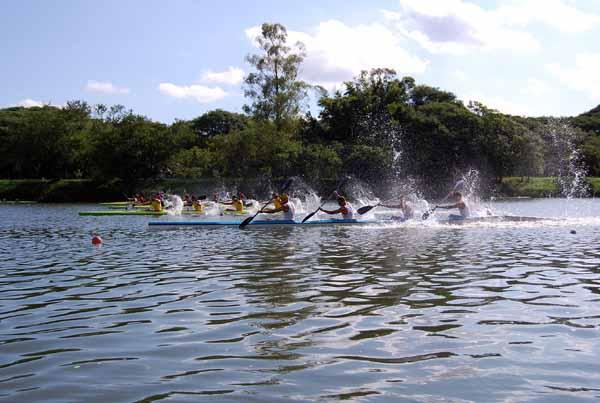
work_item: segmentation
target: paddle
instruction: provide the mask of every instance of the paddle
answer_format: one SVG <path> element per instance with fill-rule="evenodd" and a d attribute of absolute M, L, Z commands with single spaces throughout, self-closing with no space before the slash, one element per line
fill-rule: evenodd
<path fill-rule="evenodd" d="M 381 205 L 381 203 L 379 203 L 375 205 L 368 205 L 361 207 L 358 210 L 357 208 L 357 213 L 360 215 L 362 215 L 377 207 Z"/>
<path fill-rule="evenodd" d="M 427 211 L 422 215 L 422 220 L 427 220 L 432 213 L 439 207 L 437 206 L 434 207 L 434 208 Z"/>
<path fill-rule="evenodd" d="M 338 185 L 334 191 L 330 194 L 328 198 L 324 199 L 323 203 L 316 210 L 305 217 L 302 221 L 302 223 L 304 223 L 311 218 L 326 204 L 327 200 L 331 198 L 337 191 L 346 181 L 346 179 L 343 179 Z"/>
<path fill-rule="evenodd" d="M 389 199 L 385 201 L 382 201 L 374 205 L 367 205 L 357 209 L 357 213 L 360 215 L 362 215 L 368 212 L 374 208 L 384 205 L 384 207 L 387 207 L 383 204 L 388 201 L 389 201 Z"/>
<path fill-rule="evenodd" d="M 245 219 L 239 226 L 240 229 L 244 229 L 257 215 L 261 213 L 264 208 L 272 202 L 275 198 L 276 197 L 272 197 L 260 210 L 258 210 L 256 214 Z M 288 189 L 291 184 L 293 180 L 292 179 L 288 179 L 287 181 L 283 183 L 280 189 L 279 193 L 281 193 Z"/>

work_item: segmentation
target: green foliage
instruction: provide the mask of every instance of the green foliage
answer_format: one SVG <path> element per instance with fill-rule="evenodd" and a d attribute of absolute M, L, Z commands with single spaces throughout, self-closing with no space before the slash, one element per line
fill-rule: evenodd
<path fill-rule="evenodd" d="M 0 110 L 0 152 L 1 157 L 0 170 L 4 177 L 35 178 L 64 177 L 69 175 L 74 169 L 78 159 L 75 150 L 78 139 L 77 133 L 86 122 L 87 115 L 75 113 L 69 108 L 62 109 L 50 106 L 30 108 L 11 108 Z"/>
<path fill-rule="evenodd" d="M 476 168 L 499 183 L 507 176 L 557 175 L 557 154 L 566 146 L 576 145 L 591 174 L 600 176 L 600 106 L 571 119 L 528 118 L 505 115 L 475 101 L 466 106 L 452 93 L 416 82 L 412 77 L 398 77 L 393 69 L 380 68 L 362 72 L 334 94 L 323 93 L 317 103 L 322 108 L 318 117 L 300 115 L 310 86 L 297 78 L 304 56 L 303 44 L 289 46 L 287 32 L 283 25 L 264 23 L 257 41 L 262 53 L 246 57 L 254 69 L 245 79 L 245 94 L 251 103 L 245 107 L 246 115 L 220 110 L 209 111 L 191 120 L 182 120 L 166 125 L 135 114 L 121 105 L 90 105 L 83 101 L 71 101 L 63 108 L 48 106 L 28 108 L 19 107 L 0 109 L 0 177 L 16 179 L 29 178 L 91 178 L 131 185 L 141 181 L 172 176 L 190 179 L 231 177 L 242 178 L 304 176 L 310 181 L 334 180 L 341 175 L 350 174 L 370 182 L 380 182 L 398 174 L 429 181 L 433 188 L 449 181 L 457 173 Z"/>
<path fill-rule="evenodd" d="M 166 165 L 167 169 L 176 177 L 185 178 L 205 178 L 210 177 L 214 174 L 213 170 L 215 158 L 215 154 L 206 148 L 194 147 L 189 149 L 182 149 L 175 153 L 167 160 Z"/>
<path fill-rule="evenodd" d="M 600 176 L 600 136 L 592 135 L 587 138 L 583 144 L 581 148 L 581 152 L 586 166 L 591 174 L 595 176 Z"/>
<path fill-rule="evenodd" d="M 299 168 L 305 177 L 315 180 L 334 178 L 339 177 L 343 166 L 343 161 L 340 156 L 341 143 L 333 143 L 332 145 L 312 144 L 303 147 L 299 162 Z"/>
<path fill-rule="evenodd" d="M 506 177 L 502 179 L 499 189 L 502 195 L 513 196 L 542 197 L 546 197 L 558 194 L 559 190 L 557 183 L 556 178 L 552 177 Z"/>
<path fill-rule="evenodd" d="M 355 145 L 350 147 L 348 155 L 345 161 L 347 172 L 360 179 L 369 180 L 373 180 L 376 178 L 384 178 L 389 176 L 392 166 L 392 162 L 393 158 L 391 150 L 388 148 L 364 145 Z"/>
<path fill-rule="evenodd" d="M 587 131 L 595 133 L 596 135 L 600 135 L 600 104 L 597 107 L 572 119 L 572 124 L 575 126 Z"/>
<path fill-rule="evenodd" d="M 205 144 L 206 140 L 211 138 L 219 134 L 227 134 L 235 130 L 240 130 L 246 127 L 248 120 L 247 116 L 240 114 L 226 111 L 219 109 L 208 112 L 192 120 L 190 123 L 191 128 L 197 136 L 196 144 L 200 145 Z"/>
<path fill-rule="evenodd" d="M 216 167 L 222 176 L 249 178 L 250 177 L 269 176 L 282 177 L 294 175 L 294 169 L 295 163 L 301 151 L 301 143 L 294 139 L 293 135 L 278 130 L 273 122 L 252 122 L 247 128 L 224 135 L 217 135 L 209 142 L 209 148 L 213 151 L 216 161 Z"/>
<path fill-rule="evenodd" d="M 134 183 L 140 180 L 154 177 L 162 172 L 163 164 L 173 150 L 173 140 L 166 125 L 159 123 L 153 122 L 143 116 L 128 114 L 102 122 L 98 122 L 91 130 L 91 141 L 93 145 L 90 158 L 92 164 L 96 169 L 96 176 L 108 178 L 116 177 L 122 179 L 127 183 Z"/>

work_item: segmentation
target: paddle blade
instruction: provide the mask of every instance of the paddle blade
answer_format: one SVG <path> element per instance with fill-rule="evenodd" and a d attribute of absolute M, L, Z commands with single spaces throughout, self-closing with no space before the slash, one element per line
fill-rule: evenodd
<path fill-rule="evenodd" d="M 318 211 L 318 210 L 315 211 L 306 216 L 302 221 L 302 223 L 306 222 L 307 221 L 315 215 Z"/>
<path fill-rule="evenodd" d="M 253 216 L 247 217 L 245 220 L 240 223 L 239 228 L 239 229 L 243 229 L 257 216 L 255 215 Z"/>
<path fill-rule="evenodd" d="M 437 206 L 425 212 L 422 217 L 422 220 L 427 220 L 432 213 L 436 210 Z"/>
<path fill-rule="evenodd" d="M 368 212 L 377 206 L 373 206 L 367 205 L 368 206 L 364 206 L 358 209 L 357 212 L 360 215 L 362 215 Z"/>

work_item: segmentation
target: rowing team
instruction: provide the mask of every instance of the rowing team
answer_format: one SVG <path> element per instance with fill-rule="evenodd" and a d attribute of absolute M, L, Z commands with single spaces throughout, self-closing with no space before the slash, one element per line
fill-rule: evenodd
<path fill-rule="evenodd" d="M 265 207 L 258 212 L 267 214 L 282 213 L 285 220 L 294 220 L 296 212 L 294 204 L 289 200 L 289 196 L 285 193 L 273 193 L 272 200 L 273 208 Z M 455 202 L 448 205 L 436 205 L 434 209 L 450 209 L 457 208 L 460 214 L 449 214 L 449 220 L 464 219 L 470 217 L 470 210 L 461 193 L 457 191 L 453 191 L 446 197 L 453 197 Z M 337 214 L 341 214 L 343 219 L 354 219 L 356 214 L 354 209 L 344 196 L 340 196 L 337 192 L 334 193 L 339 208 L 329 210 L 319 207 L 318 211 L 332 215 Z M 379 206 L 401 210 L 401 215 L 391 217 L 393 220 L 404 221 L 414 218 L 414 209 L 411 203 L 401 195 L 397 204 L 387 204 L 383 203 Z M 243 205 L 234 195 L 232 203 L 236 206 Z M 359 208 L 359 215 L 361 213 Z"/>
<path fill-rule="evenodd" d="M 207 198 L 204 196 L 197 197 L 194 195 L 185 194 L 183 199 L 176 195 L 167 195 L 163 193 L 158 193 L 153 196 L 149 203 L 151 210 L 159 212 L 164 210 L 173 209 L 177 210 L 178 206 L 182 208 L 186 206 L 191 206 L 196 213 L 205 213 L 206 204 L 201 201 Z M 220 200 L 216 193 L 214 197 L 214 203 L 230 206 L 224 210 L 233 212 L 242 213 L 246 212 L 245 208 L 253 205 L 252 201 L 245 201 L 245 195 L 241 192 L 236 195 L 232 196 L 231 199 L 226 201 Z"/>
<path fill-rule="evenodd" d="M 278 194 L 274 193 L 272 197 L 273 208 L 263 208 L 259 213 L 273 214 L 281 212 L 285 220 L 293 220 L 295 217 L 296 209 L 293 203 L 289 200 L 289 196 L 285 193 Z M 464 219 L 470 217 L 470 210 L 462 195 L 459 191 L 452 191 L 445 199 L 449 197 L 454 198 L 454 203 L 447 205 L 437 205 L 423 216 L 424 220 L 432 212 L 436 209 L 458 209 L 459 214 L 450 214 L 448 219 L 453 220 Z M 356 214 L 351 204 L 347 201 L 345 197 L 334 192 L 339 208 L 329 210 L 319 207 L 318 210 L 331 215 L 336 214 L 341 214 L 343 219 L 353 219 Z M 411 203 L 406 200 L 403 196 L 400 196 L 397 204 L 391 204 L 381 203 L 379 206 L 401 210 L 401 215 L 391 217 L 393 220 L 404 221 L 414 218 L 414 209 Z M 246 212 L 245 208 L 253 203 L 245 204 L 243 194 L 232 196 L 230 201 L 217 201 L 222 204 L 232 206 L 224 210 L 238 213 L 242 213 Z M 151 206 L 154 211 L 160 211 L 173 205 L 173 201 L 159 194 L 151 202 Z M 204 213 L 204 205 L 199 198 L 192 198 L 190 201 L 194 210 L 199 213 Z M 366 211 L 372 208 L 367 206 Z"/>
<path fill-rule="evenodd" d="M 258 212 L 261 213 L 269 214 L 282 213 L 283 220 L 294 220 L 296 212 L 296 208 L 293 202 L 289 198 L 289 194 L 281 192 L 283 193 L 273 193 L 270 202 Z M 354 218 L 354 210 L 349 202 L 342 196 L 336 193 L 336 196 L 339 208 L 332 210 L 327 210 L 319 207 L 319 210 L 328 214 L 341 214 L 344 219 L 350 219 Z M 272 204 L 273 208 L 267 207 Z"/>

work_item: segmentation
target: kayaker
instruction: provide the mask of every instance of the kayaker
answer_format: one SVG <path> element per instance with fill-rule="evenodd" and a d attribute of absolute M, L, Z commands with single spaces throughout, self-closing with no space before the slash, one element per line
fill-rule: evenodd
<path fill-rule="evenodd" d="M 401 210 L 402 214 L 401 216 L 392 216 L 391 219 L 401 221 L 405 221 L 414 218 L 414 210 L 411 203 L 405 200 L 404 196 L 399 196 L 399 204 L 382 204 L 383 207 L 392 208 Z"/>
<path fill-rule="evenodd" d="M 193 197 L 194 199 L 192 203 L 192 206 L 195 212 L 200 213 L 204 213 L 204 207 L 200 200 L 194 197 Z"/>
<path fill-rule="evenodd" d="M 163 208 L 162 202 L 158 194 L 156 197 L 152 199 L 151 203 L 151 207 L 153 211 L 160 212 L 164 209 Z"/>
<path fill-rule="evenodd" d="M 345 197 L 342 196 L 336 193 L 337 197 L 337 201 L 339 206 L 339 208 L 335 210 L 327 210 L 320 207 L 319 210 L 328 214 L 342 214 L 343 219 L 354 219 L 354 210 L 350 203 L 346 201 Z"/>
<path fill-rule="evenodd" d="M 451 191 L 442 199 L 442 203 L 443 202 L 449 198 L 452 197 L 455 192 L 463 192 L 465 188 L 465 180 L 463 179 L 459 179 L 455 184 Z"/>
<path fill-rule="evenodd" d="M 234 208 L 228 208 L 224 211 L 234 211 L 240 213 L 244 212 L 244 204 L 242 200 L 237 196 L 233 196 L 231 201 L 229 202 L 221 202 L 221 204 L 230 205 Z"/>
<path fill-rule="evenodd" d="M 454 197 L 455 203 L 450 205 L 442 206 L 434 206 L 438 209 L 450 209 L 457 208 L 460 214 L 458 215 L 454 214 L 450 214 L 448 218 L 450 220 L 460 220 L 465 219 L 470 217 L 470 211 L 469 207 L 463 198 L 461 192 L 456 191 L 452 193 L 452 197 Z"/>
<path fill-rule="evenodd" d="M 136 205 L 140 205 L 147 204 L 147 200 L 144 198 L 143 194 L 139 193 L 140 194 L 136 194 L 133 199 L 133 203 Z"/>
<path fill-rule="evenodd" d="M 184 206 L 192 206 L 194 201 L 194 197 L 188 193 L 186 192 L 184 195 L 183 200 Z"/>
<path fill-rule="evenodd" d="M 289 200 L 289 196 L 283 192 L 281 195 L 273 194 L 273 203 L 275 208 L 270 209 L 264 208 L 260 213 L 275 214 L 273 213 L 283 212 L 283 220 L 294 220 L 295 210 L 295 206 Z"/>

